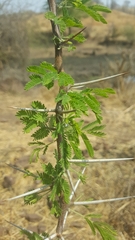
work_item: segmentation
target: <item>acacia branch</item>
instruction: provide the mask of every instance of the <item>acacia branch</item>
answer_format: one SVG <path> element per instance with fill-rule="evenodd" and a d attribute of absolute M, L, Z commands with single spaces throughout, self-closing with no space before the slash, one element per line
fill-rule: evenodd
<path fill-rule="evenodd" d="M 52 20 L 51 22 L 52 28 L 52 32 L 54 36 L 55 57 L 55 68 L 59 74 L 62 70 L 63 72 L 62 65 L 63 61 L 62 56 L 61 36 L 60 33 L 59 28 Z M 63 229 L 64 225 L 64 220 L 66 212 L 68 208 L 68 206 L 66 202 L 65 201 L 62 191 L 59 197 L 58 198 L 59 205 L 61 209 L 61 214 L 58 219 L 58 223 L 56 229 L 56 231 L 58 239 L 63 239 L 62 236 Z M 56 115 L 56 123 L 62 125 L 63 119 L 63 106 L 61 101 L 59 101 L 56 105 L 55 111 Z M 57 144 L 58 160 L 56 161 L 60 161 L 62 157 L 61 145 L 63 141 L 63 133 L 59 132 L 57 138 Z M 49 7 L 50 11 L 54 13 L 56 16 L 56 1 L 54 0 L 48 0 Z M 62 86 L 59 90 L 63 89 L 63 87 Z"/>

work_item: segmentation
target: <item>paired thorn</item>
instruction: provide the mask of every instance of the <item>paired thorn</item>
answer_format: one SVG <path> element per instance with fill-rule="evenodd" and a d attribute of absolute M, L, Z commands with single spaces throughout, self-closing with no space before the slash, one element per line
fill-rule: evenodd
<path fill-rule="evenodd" d="M 70 87 L 73 88 L 84 86 L 88 84 L 95 83 L 102 81 L 109 80 L 113 78 L 126 75 L 128 72 L 122 72 L 124 73 L 117 74 L 107 77 L 102 78 L 95 80 L 91 80 L 86 82 L 76 83 L 72 86 Z"/>
<path fill-rule="evenodd" d="M 40 112 L 55 112 L 56 114 L 56 109 L 40 109 L 28 108 L 24 108 L 13 106 L 9 107 L 11 108 L 21 110 L 29 111 Z M 73 109 L 74 110 L 69 110 L 61 111 L 60 113 L 64 114 L 69 113 L 71 113 L 77 111 Z"/>
<path fill-rule="evenodd" d="M 40 112 L 56 112 L 56 110 L 54 109 L 40 109 L 28 108 L 24 108 L 13 106 L 9 107 L 11 108 L 21 110 L 31 111 Z"/>
<path fill-rule="evenodd" d="M 78 202 L 74 202 L 70 204 L 72 205 L 86 205 L 97 204 L 106 203 L 118 201 L 131 199 L 134 198 L 135 198 L 135 196 L 126 196 L 128 197 L 114 198 L 110 199 L 98 200 L 86 201 Z"/>
<path fill-rule="evenodd" d="M 87 160 L 83 159 L 85 160 L 81 159 L 72 159 L 68 161 L 71 163 L 94 163 L 109 162 L 124 161 L 130 161 L 135 159 L 133 158 L 115 158 L 113 159 L 92 159 L 88 160 L 90 159 Z"/>
<path fill-rule="evenodd" d="M 25 193 L 11 198 L 5 200 L 9 201 L 24 197 L 30 195 L 41 191 L 41 192 L 48 188 L 49 186 L 50 185 L 45 185 L 41 187 L 33 190 L 31 191 L 29 191 Z"/>

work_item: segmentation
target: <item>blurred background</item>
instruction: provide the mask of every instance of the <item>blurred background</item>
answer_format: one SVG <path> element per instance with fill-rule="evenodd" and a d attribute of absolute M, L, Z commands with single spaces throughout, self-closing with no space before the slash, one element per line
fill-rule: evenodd
<path fill-rule="evenodd" d="M 125 71 L 130 71 L 130 79 L 135 76 L 135 66 L 134 68 L 135 60 L 135 4 L 133 0 L 131 1 L 126 0 L 122 1 L 109 0 L 103 1 L 98 0 L 94 2 L 98 4 L 103 4 L 112 9 L 112 14 L 104 14 L 104 16 L 107 20 L 108 24 L 103 24 L 95 21 L 80 12 L 76 13 L 81 19 L 86 29 L 84 33 L 87 39 L 84 44 L 77 45 L 77 49 L 72 53 L 64 52 L 64 63 L 66 71 L 74 76 L 77 82 L 80 78 L 86 80 L 94 77 L 117 73 Z M 6 80 L 9 76 L 15 78 L 24 83 L 28 81 L 27 76 L 26 67 L 30 64 L 38 64 L 43 60 L 48 60 L 53 62 L 53 44 L 50 23 L 44 17 L 44 13 L 48 8 L 46 0 L 36 1 L 27 0 L 23 1 L 11 0 L 1 0 L 0 3 L 0 82 Z M 76 31 L 71 29 L 70 31 Z"/>

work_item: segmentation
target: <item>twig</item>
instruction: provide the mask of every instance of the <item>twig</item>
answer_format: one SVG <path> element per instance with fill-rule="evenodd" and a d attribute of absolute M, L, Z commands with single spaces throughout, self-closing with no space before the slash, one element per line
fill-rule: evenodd
<path fill-rule="evenodd" d="M 62 43 L 62 45 L 67 43 L 67 42 L 72 40 L 82 32 L 87 28 L 85 26 L 84 28 L 72 36 L 67 39 L 68 40 L 62 41 L 61 45 Z"/>
<path fill-rule="evenodd" d="M 30 173 L 26 171 L 21 169 L 18 167 L 14 165 L 5 163 L 10 167 L 12 167 L 12 168 L 21 172 L 25 174 L 35 176 L 33 177 L 37 178 L 37 175 L 33 174 L 34 173 L 30 174 L 28 174 Z"/>
<path fill-rule="evenodd" d="M 125 110 L 123 111 L 126 113 L 131 112 L 129 111 L 133 110 L 134 107 L 135 109 L 135 104 L 132 105 Z"/>
<path fill-rule="evenodd" d="M 133 158 L 115 158 L 117 159 L 113 158 L 115 159 L 97 159 L 99 160 L 95 159 L 86 160 L 84 159 L 85 160 L 81 159 L 74 159 L 68 161 L 71 163 L 97 163 L 106 162 L 110 162 L 125 161 L 130 161 L 135 159 Z"/>
<path fill-rule="evenodd" d="M 5 220 L 7 222 L 13 226 L 21 230 L 21 231 L 25 231 L 31 234 L 33 234 L 33 231 L 28 230 L 17 225 L 9 221 Z M 43 235 L 42 237 L 40 233 L 40 237 L 44 240 L 50 240 L 56 237 L 57 236 L 56 233 L 47 238 L 45 237 L 44 239 Z"/>
<path fill-rule="evenodd" d="M 14 226 L 17 228 L 21 229 L 20 230 L 28 232 L 32 234 L 33 232 L 24 228 L 21 227 L 9 221 L 5 220 L 5 221 Z"/>
<path fill-rule="evenodd" d="M 76 83 L 72 86 L 70 87 L 73 88 L 77 86 L 80 86 L 89 84 L 98 82 L 107 80 L 117 77 L 127 74 L 127 72 L 123 72 L 125 73 L 122 73 L 114 75 L 107 77 L 102 78 L 95 80 L 91 80 L 86 82 Z"/>
<path fill-rule="evenodd" d="M 101 200 L 97 200 L 89 201 L 75 202 L 74 202 L 70 204 L 77 205 L 85 205 L 98 204 L 111 202 L 125 200 L 135 198 L 135 196 L 127 196 L 129 197 L 116 198 Z"/>
<path fill-rule="evenodd" d="M 130 202 L 126 202 L 126 203 L 122 205 L 119 209 L 118 209 L 112 214 L 114 215 L 118 213 L 122 210 L 127 206 L 131 203 Z"/>

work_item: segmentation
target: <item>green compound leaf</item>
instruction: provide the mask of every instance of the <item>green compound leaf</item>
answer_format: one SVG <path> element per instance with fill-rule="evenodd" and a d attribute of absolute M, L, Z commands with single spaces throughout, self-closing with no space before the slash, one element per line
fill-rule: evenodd
<path fill-rule="evenodd" d="M 49 12 L 45 13 L 45 18 L 49 20 L 55 20 L 53 19 L 57 16 L 51 11 L 47 11 Z"/>
<path fill-rule="evenodd" d="M 25 123 L 24 132 L 27 133 L 28 133 L 33 129 L 48 122 L 48 114 L 45 112 L 38 112 L 30 110 L 21 110 L 17 112 L 16 116 L 18 116 L 23 123 L 24 125 Z M 33 109 L 46 109 L 44 105 L 45 104 L 43 104 L 38 101 L 33 101 L 31 105 Z"/>
<path fill-rule="evenodd" d="M 115 230 L 109 225 L 107 223 L 99 222 L 94 222 L 94 227 L 97 229 L 101 236 L 103 240 L 117 240 L 117 234 Z"/>
<path fill-rule="evenodd" d="M 78 34 L 75 38 L 74 36 L 74 40 L 75 40 L 80 43 L 83 43 L 86 39 L 81 32 L 80 34 Z"/>
<path fill-rule="evenodd" d="M 43 240 L 43 237 L 43 236 L 41 236 L 37 233 L 33 232 L 33 233 L 28 232 L 30 231 L 25 230 L 21 230 L 21 233 L 25 235 L 26 235 L 29 240 Z M 46 237 L 47 239 L 48 235 L 48 234 L 46 233 L 43 234 L 45 238 Z"/>
<path fill-rule="evenodd" d="M 30 205 L 37 203 L 42 197 L 41 195 L 40 197 L 38 193 L 35 193 L 24 197 L 24 203 Z"/>
<path fill-rule="evenodd" d="M 63 17 L 54 17 L 56 18 L 52 20 L 54 21 L 56 25 L 58 25 L 61 33 L 63 33 L 66 29 L 67 26 L 66 25 L 64 21 L 63 22 Z"/>
<path fill-rule="evenodd" d="M 70 187 L 68 183 L 65 179 L 61 178 L 61 188 L 64 194 L 64 199 L 67 204 L 69 203 L 70 191 Z"/>
<path fill-rule="evenodd" d="M 24 89 L 27 90 L 28 90 L 33 87 L 40 84 L 41 82 L 42 84 L 42 80 L 41 76 L 34 74 L 33 74 L 30 76 L 28 77 L 32 80 L 30 81 L 26 84 Z"/>
<path fill-rule="evenodd" d="M 100 137 L 105 136 L 105 133 L 100 131 L 103 130 L 105 127 L 105 125 L 99 125 L 98 121 L 95 121 L 91 123 L 86 125 L 82 128 L 82 130 L 88 132 L 86 133 L 90 134 Z"/>
<path fill-rule="evenodd" d="M 61 213 L 61 209 L 59 204 L 57 200 L 53 200 L 55 201 L 51 202 L 52 204 L 51 210 L 51 214 L 55 215 L 55 217 L 59 217 Z"/>
<path fill-rule="evenodd" d="M 55 99 L 56 102 L 62 101 L 62 105 L 64 106 L 68 104 L 69 104 L 70 100 L 70 96 L 63 91 L 62 89 L 58 94 Z"/>
<path fill-rule="evenodd" d="M 78 9 L 86 13 L 91 16 L 94 20 L 99 21 L 100 21 L 99 17 L 96 11 L 88 7 L 87 7 L 84 5 L 80 3 L 75 3 L 77 2 L 73 1 L 74 6 Z"/>
<path fill-rule="evenodd" d="M 117 234 L 116 232 L 109 224 L 101 222 L 95 221 L 91 221 L 86 215 L 85 219 L 88 224 L 90 227 L 94 235 L 96 235 L 97 230 L 100 234 L 102 238 L 102 240 L 117 240 Z"/>
<path fill-rule="evenodd" d="M 43 147 L 41 148 L 37 147 L 39 148 L 35 148 L 32 152 L 32 153 L 30 157 L 30 163 L 34 160 L 36 162 L 37 162 L 39 158 L 39 154 L 42 149 L 43 151 Z"/>
<path fill-rule="evenodd" d="M 98 123 L 101 123 L 102 117 L 101 113 L 100 104 L 94 96 L 90 94 L 86 94 L 88 95 L 84 95 L 84 99 L 87 104 L 93 112 L 94 112 L 97 119 Z"/>
<path fill-rule="evenodd" d="M 103 24 L 107 24 L 107 22 L 103 16 L 101 14 L 97 13 L 97 15 L 99 19 L 99 21 L 103 23 Z"/>
<path fill-rule="evenodd" d="M 42 68 L 52 72 L 57 72 L 57 71 L 53 65 L 52 64 L 45 61 L 43 61 L 40 65 Z"/>
<path fill-rule="evenodd" d="M 33 101 L 31 105 L 34 109 L 46 109 L 44 104 L 38 101 Z"/>
<path fill-rule="evenodd" d="M 96 94 L 97 95 L 104 97 L 108 97 L 109 94 L 115 94 L 115 91 L 114 90 L 110 88 L 102 89 L 98 88 L 94 88 L 93 90 L 92 88 L 92 92 Z"/>
<path fill-rule="evenodd" d="M 100 20 L 101 22 L 106 24 L 107 23 L 103 16 L 101 16 L 98 12 L 98 11 L 103 12 L 109 13 L 112 11 L 106 7 L 98 5 L 95 5 L 87 7 L 85 4 L 87 3 L 87 0 L 85 1 L 81 1 L 77 0 L 75 1 L 69 1 L 72 6 L 77 9 L 84 12 L 85 13 L 92 17 L 94 20 L 99 22 Z"/>
<path fill-rule="evenodd" d="M 77 48 L 72 44 L 70 45 L 69 45 L 67 49 L 68 49 L 68 52 L 73 51 Z"/>
<path fill-rule="evenodd" d="M 71 84 L 72 86 L 74 83 L 74 79 L 68 74 L 64 72 L 60 72 L 59 75 L 58 82 L 60 87 L 63 86 L 67 86 Z"/>
<path fill-rule="evenodd" d="M 111 10 L 108 8 L 104 6 L 100 5 L 94 5 L 90 7 L 92 9 L 96 11 L 106 12 L 107 13 L 111 13 Z"/>
<path fill-rule="evenodd" d="M 82 126 L 82 130 L 86 131 L 90 130 L 98 124 L 99 126 L 99 124 L 97 120 L 88 124 L 83 127 Z"/>
<path fill-rule="evenodd" d="M 24 131 L 25 133 L 29 133 L 30 131 L 36 127 L 37 127 L 37 125 L 35 121 L 33 120 L 28 120 L 27 124 L 25 121 L 26 126 L 24 127 Z M 23 120 L 23 119 L 22 118 L 22 120 Z"/>
<path fill-rule="evenodd" d="M 65 136 L 63 136 L 63 140 L 60 146 L 62 158 L 63 158 L 63 163 L 64 161 L 63 167 L 67 169 L 68 168 L 67 159 L 68 161 L 71 157 L 71 150 L 70 145 L 69 145 Z"/>
<path fill-rule="evenodd" d="M 80 20 L 77 19 L 69 16 L 67 18 L 67 16 L 63 18 L 63 20 L 65 23 L 67 27 L 74 27 L 83 28 L 83 25 Z"/>
<path fill-rule="evenodd" d="M 52 21 L 57 25 L 59 26 L 60 30 L 60 32 L 64 32 L 66 28 L 66 25 L 64 21 L 63 22 L 63 17 L 58 17 L 53 13 L 49 11 L 49 13 L 48 11 L 45 15 L 45 19 L 46 17 L 47 19 Z"/>
<path fill-rule="evenodd" d="M 47 72 L 42 79 L 42 84 L 48 88 L 49 90 L 51 88 L 54 82 L 54 80 L 57 80 L 58 78 L 58 74 L 54 72 Z"/>
<path fill-rule="evenodd" d="M 32 72 L 37 73 L 43 75 L 46 73 L 45 69 L 44 69 L 40 66 L 29 66 L 27 69 L 28 72 Z"/>
<path fill-rule="evenodd" d="M 76 115 L 77 113 L 79 117 L 80 113 L 82 113 L 86 114 L 86 113 L 88 109 L 88 105 L 87 105 L 83 95 L 77 92 L 68 92 L 69 93 L 67 93 L 69 97 L 70 95 L 70 100 L 71 98 L 70 103 L 71 107 L 76 110 Z"/>
<path fill-rule="evenodd" d="M 94 151 L 92 146 L 87 136 L 85 135 L 87 134 L 81 133 L 81 136 L 83 140 L 88 152 L 90 157 L 93 157 L 94 155 Z"/>
<path fill-rule="evenodd" d="M 92 221 L 91 221 L 86 217 L 85 219 L 88 224 L 90 227 L 92 231 L 93 235 L 96 235 L 96 230 L 94 225 Z"/>
<path fill-rule="evenodd" d="M 74 154 L 74 158 L 77 159 L 82 159 L 83 157 L 82 152 L 76 143 L 72 141 L 70 141 L 70 144 L 73 150 Z"/>
<path fill-rule="evenodd" d="M 54 181 L 54 179 L 56 176 L 56 171 L 54 167 L 53 167 L 51 163 L 47 163 L 49 164 L 42 164 L 43 172 L 44 173 L 40 173 L 38 172 L 39 177 L 41 180 L 43 184 L 52 185 Z"/>
<path fill-rule="evenodd" d="M 58 195 L 59 197 L 62 192 L 64 195 L 64 199 L 66 203 L 69 203 L 70 189 L 70 187 L 67 181 L 64 179 L 60 177 L 56 179 L 54 184 L 52 188 L 51 194 L 50 195 L 50 199 L 51 201 L 55 201 L 55 200 Z"/>
<path fill-rule="evenodd" d="M 44 138 L 49 135 L 49 131 L 50 132 L 48 128 L 44 126 L 42 127 L 40 127 L 36 132 L 32 134 L 32 136 L 35 140 L 39 140 Z"/>

